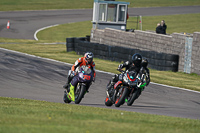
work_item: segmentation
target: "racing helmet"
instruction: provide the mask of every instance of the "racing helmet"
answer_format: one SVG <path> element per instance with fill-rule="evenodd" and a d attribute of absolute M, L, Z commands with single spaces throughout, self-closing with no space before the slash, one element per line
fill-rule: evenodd
<path fill-rule="evenodd" d="M 133 62 L 135 66 L 140 66 L 140 65 L 142 61 L 142 56 L 139 54 L 137 53 L 133 55 L 132 58 L 132 64 Z"/>
<path fill-rule="evenodd" d="M 94 56 L 92 52 L 86 52 L 84 56 L 86 63 L 88 64 L 92 63 L 93 59 Z"/>
<path fill-rule="evenodd" d="M 148 59 L 147 58 L 143 58 L 141 64 L 141 66 L 146 68 L 148 65 Z"/>

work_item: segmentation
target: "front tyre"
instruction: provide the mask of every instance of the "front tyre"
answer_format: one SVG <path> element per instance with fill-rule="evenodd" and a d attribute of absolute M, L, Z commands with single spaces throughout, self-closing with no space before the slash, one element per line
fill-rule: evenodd
<path fill-rule="evenodd" d="M 128 88 L 126 87 L 121 87 L 115 97 L 115 107 L 119 107 L 124 103 L 125 99 L 126 96 L 128 92 Z"/>
<path fill-rule="evenodd" d="M 80 103 L 82 99 L 85 94 L 86 90 L 86 86 L 84 85 L 78 85 L 76 89 L 75 96 L 75 104 L 79 104 Z"/>

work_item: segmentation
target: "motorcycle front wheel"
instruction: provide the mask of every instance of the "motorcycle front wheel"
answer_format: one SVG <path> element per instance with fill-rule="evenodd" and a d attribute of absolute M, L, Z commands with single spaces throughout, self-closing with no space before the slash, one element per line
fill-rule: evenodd
<path fill-rule="evenodd" d="M 115 107 L 119 107 L 124 103 L 125 99 L 126 96 L 128 92 L 128 88 L 126 87 L 121 87 L 115 96 Z"/>
<path fill-rule="evenodd" d="M 75 104 L 79 104 L 84 96 L 86 91 L 86 86 L 82 84 L 78 84 L 75 92 Z"/>

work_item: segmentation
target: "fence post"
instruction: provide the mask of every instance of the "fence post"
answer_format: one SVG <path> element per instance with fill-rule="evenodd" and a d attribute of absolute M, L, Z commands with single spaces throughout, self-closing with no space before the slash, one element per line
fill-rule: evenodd
<path fill-rule="evenodd" d="M 140 23 L 139 21 L 140 25 L 140 30 L 142 30 L 142 16 L 140 16 Z"/>
<path fill-rule="evenodd" d="M 187 73 L 191 73 L 191 64 L 192 50 L 192 46 L 193 38 L 189 37 L 186 37 L 185 40 L 185 55 L 184 68 L 184 72 Z"/>

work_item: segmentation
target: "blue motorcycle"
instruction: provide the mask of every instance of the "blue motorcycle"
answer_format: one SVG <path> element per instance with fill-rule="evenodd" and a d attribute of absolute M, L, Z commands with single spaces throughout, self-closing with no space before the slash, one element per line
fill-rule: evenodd
<path fill-rule="evenodd" d="M 75 82 L 76 82 L 75 89 L 74 88 L 75 100 L 75 104 L 79 104 L 84 96 L 88 90 L 91 84 L 92 84 L 93 78 L 93 73 L 91 69 L 87 66 L 81 66 L 70 83 Z M 68 98 L 68 94 L 70 91 L 70 85 L 64 93 L 64 95 L 63 99 L 65 103 L 69 103 L 72 101 Z"/>

